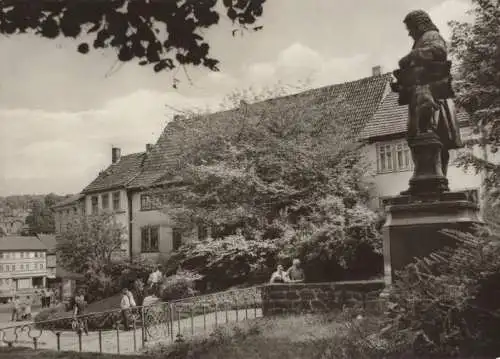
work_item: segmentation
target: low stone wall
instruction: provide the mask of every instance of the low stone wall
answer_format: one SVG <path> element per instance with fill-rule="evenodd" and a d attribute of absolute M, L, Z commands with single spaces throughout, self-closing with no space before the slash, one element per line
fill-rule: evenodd
<path fill-rule="evenodd" d="M 345 307 L 351 307 L 362 308 L 366 310 L 373 310 L 377 308 L 379 301 L 378 297 L 385 285 L 383 280 L 373 280 L 369 281 L 356 281 L 321 283 L 298 283 L 268 284 L 262 288 L 262 311 L 264 316 L 283 314 L 293 314 L 316 313 L 327 312 L 336 310 L 340 310 Z"/>

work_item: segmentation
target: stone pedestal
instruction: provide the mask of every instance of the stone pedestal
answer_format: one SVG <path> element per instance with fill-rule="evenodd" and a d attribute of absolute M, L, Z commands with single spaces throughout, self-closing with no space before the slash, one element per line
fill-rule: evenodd
<path fill-rule="evenodd" d="M 459 192 L 448 192 L 425 196 L 413 196 L 409 195 L 395 197 L 389 200 L 389 205 L 386 223 L 383 228 L 384 274 L 386 286 L 390 286 L 394 278 L 394 272 L 400 270 L 413 261 L 415 257 L 424 257 L 435 251 L 447 246 L 454 246 L 454 239 L 440 232 L 444 229 L 455 229 L 465 231 L 470 230 L 474 224 L 482 223 L 479 211 L 478 199 L 474 191 L 461 191 Z"/>
<path fill-rule="evenodd" d="M 407 142 L 411 150 L 414 163 L 414 173 L 409 182 L 409 187 L 408 194 L 417 195 L 430 195 L 443 192 L 448 191 L 448 181 L 443 172 L 441 158 L 442 144 L 436 134 L 432 132 L 419 134 Z"/>

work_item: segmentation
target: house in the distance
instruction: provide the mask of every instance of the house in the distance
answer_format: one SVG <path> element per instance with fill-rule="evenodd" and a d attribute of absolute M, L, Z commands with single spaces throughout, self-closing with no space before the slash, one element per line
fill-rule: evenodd
<path fill-rule="evenodd" d="M 37 236 L 40 241 L 44 244 L 47 249 L 46 256 L 47 283 L 47 287 L 51 287 L 55 283 L 56 279 L 57 258 L 56 257 L 56 236 L 52 234 L 38 234 Z"/>
<path fill-rule="evenodd" d="M 23 296 L 33 296 L 36 290 L 46 287 L 47 274 L 46 261 L 47 248 L 44 243 L 34 236 L 30 237 L 26 236 L 19 237 L 15 236 L 8 236 L 0 238 L 0 300 L 5 301 L 12 298 L 16 294 Z"/>
<path fill-rule="evenodd" d="M 85 213 L 84 198 L 85 196 L 81 194 L 78 194 L 69 196 L 51 207 L 54 214 L 55 229 L 56 233 L 60 233 L 66 229 L 68 224 L 77 216 L 81 216 Z"/>

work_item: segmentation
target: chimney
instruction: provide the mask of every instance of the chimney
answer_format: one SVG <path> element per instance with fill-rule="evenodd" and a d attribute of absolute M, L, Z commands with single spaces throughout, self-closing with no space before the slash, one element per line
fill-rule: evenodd
<path fill-rule="evenodd" d="M 375 66 L 373 67 L 372 68 L 372 76 L 380 76 L 382 74 L 382 70 L 381 66 Z"/>
<path fill-rule="evenodd" d="M 120 159 L 121 155 L 121 149 L 116 147 L 112 147 L 112 162 L 113 164 L 117 163 Z"/>
<path fill-rule="evenodd" d="M 149 143 L 147 144 L 146 145 L 146 152 L 150 152 L 152 150 L 153 146 L 154 145 Z"/>

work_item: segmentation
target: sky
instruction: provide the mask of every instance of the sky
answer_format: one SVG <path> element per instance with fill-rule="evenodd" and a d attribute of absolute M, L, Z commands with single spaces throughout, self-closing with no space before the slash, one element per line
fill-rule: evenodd
<path fill-rule="evenodd" d="M 183 72 L 155 74 L 151 67 L 141 67 L 133 63 L 119 64 L 112 49 L 81 55 L 76 51 L 77 41 L 66 39 L 46 40 L 32 35 L 0 36 L 0 195 L 57 193 L 64 194 L 79 192 L 111 163 L 111 146 L 121 147 L 122 154 L 144 151 L 146 143 L 155 143 L 166 124 L 176 113 L 197 108 L 214 108 L 232 91 L 252 88 L 257 90 L 280 83 L 291 86 L 306 82 L 308 87 L 318 87 L 357 79 L 371 75 L 372 67 L 380 64 L 384 72 L 393 70 L 412 45 L 401 19 L 410 11 L 417 9 L 427 10 L 445 38 L 451 36 L 447 21 L 464 19 L 470 5 L 468 0 L 267 0 L 260 24 L 264 26 L 262 31 L 232 37 L 232 24 L 223 17 L 219 25 L 206 32 L 213 56 L 221 60 L 220 72 L 192 68 L 188 69 L 189 79 Z M 172 86 L 174 76 L 182 82 L 176 90 Z"/>

